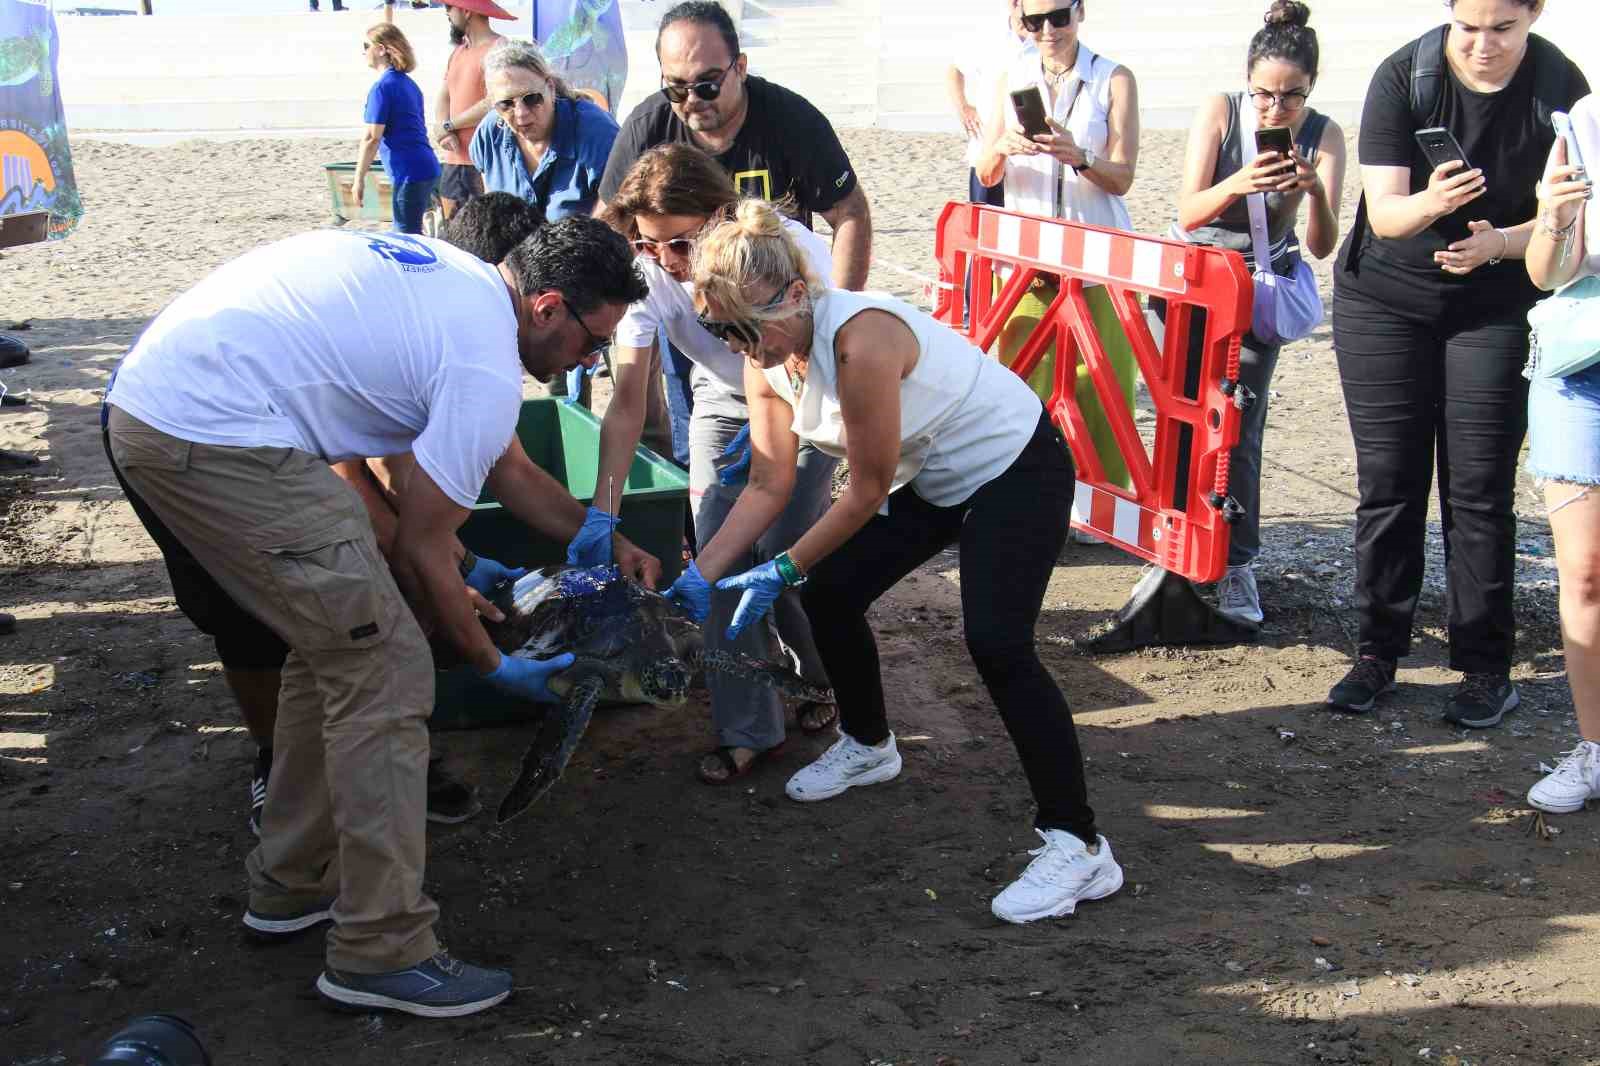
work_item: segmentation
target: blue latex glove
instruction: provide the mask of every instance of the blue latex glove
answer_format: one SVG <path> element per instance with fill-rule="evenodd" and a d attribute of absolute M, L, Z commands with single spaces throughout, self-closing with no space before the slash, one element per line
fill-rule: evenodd
<path fill-rule="evenodd" d="M 619 521 L 618 517 L 594 506 L 590 506 L 582 526 L 569 545 L 565 561 L 570 565 L 588 567 L 608 565 L 612 562 L 612 535 Z"/>
<path fill-rule="evenodd" d="M 723 451 L 722 458 L 733 461 L 718 470 L 718 481 L 724 488 L 744 484 L 748 479 L 752 456 L 750 440 L 750 425 L 746 423 Z"/>
<path fill-rule="evenodd" d="M 775 601 L 788 586 L 778 570 L 776 561 L 769 561 L 741 574 L 723 579 L 716 584 L 717 590 L 743 589 L 742 597 L 727 631 L 728 640 L 736 639 L 744 628 L 764 617 Z"/>
<path fill-rule="evenodd" d="M 573 654 L 567 653 L 543 660 L 538 660 L 502 655 L 498 666 L 492 671 L 481 676 L 504 692 L 523 699 L 540 702 L 559 702 L 561 698 L 549 690 L 548 683 L 551 678 L 571 666 L 575 658 Z"/>
<path fill-rule="evenodd" d="M 503 581 L 509 580 L 514 581 L 528 573 L 527 568 L 508 568 L 496 561 L 479 555 L 465 580 L 467 585 L 487 598 L 491 596 L 495 587 Z"/>
<path fill-rule="evenodd" d="M 709 613 L 711 585 L 703 578 L 696 562 L 691 562 L 688 567 L 672 585 L 666 593 L 666 598 L 682 607 L 696 623 L 703 623 Z"/>
<path fill-rule="evenodd" d="M 597 372 L 601 363 L 597 362 L 593 367 L 586 367 L 581 364 L 568 371 L 566 376 L 567 394 L 562 400 L 563 404 L 570 406 L 578 403 L 580 399 L 585 376 L 594 376 Z"/>

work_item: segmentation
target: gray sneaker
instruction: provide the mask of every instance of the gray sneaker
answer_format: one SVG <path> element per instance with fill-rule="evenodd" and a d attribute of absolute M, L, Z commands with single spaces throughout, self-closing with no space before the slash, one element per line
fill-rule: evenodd
<path fill-rule="evenodd" d="M 287 913 L 270 913 L 247 909 L 242 921 L 248 930 L 260 939 L 271 941 L 287 939 L 331 919 L 332 899 L 310 904 L 301 909 Z"/>
<path fill-rule="evenodd" d="M 1506 713 L 1518 706 L 1521 696 L 1505 674 L 1468 673 L 1463 678 L 1443 714 L 1443 718 L 1450 723 L 1467 728 L 1488 728 L 1498 725 Z"/>
<path fill-rule="evenodd" d="M 1248 564 L 1241 566 L 1229 566 L 1217 586 L 1218 604 L 1218 613 L 1234 621 L 1254 626 L 1263 623 L 1264 616 L 1260 603 L 1259 594 L 1252 566 Z"/>
<path fill-rule="evenodd" d="M 355 974 L 328 968 L 318 978 L 316 986 L 321 995 L 339 1006 L 364 1010 L 392 1010 L 430 1018 L 461 1017 L 491 1008 L 506 999 L 512 988 L 512 975 L 506 971 L 475 966 L 454 959 L 444 949 L 407 969 L 377 974 Z"/>

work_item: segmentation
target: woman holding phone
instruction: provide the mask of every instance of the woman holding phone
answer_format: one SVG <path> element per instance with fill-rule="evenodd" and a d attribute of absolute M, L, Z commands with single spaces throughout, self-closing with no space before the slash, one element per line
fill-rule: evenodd
<path fill-rule="evenodd" d="M 1554 540 L 1560 590 L 1560 611 L 1567 674 L 1578 721 L 1580 741 L 1553 770 L 1530 789 L 1527 800 L 1534 807 L 1554 813 L 1572 813 L 1600 794 L 1600 487 L 1600 363 L 1564 377 L 1534 376 L 1529 390 L 1529 469 L 1542 487 Z M 1527 272 L 1540 290 L 1555 290 L 1580 279 L 1600 276 L 1600 216 L 1587 167 L 1600 161 L 1600 98 L 1588 96 L 1573 106 L 1567 136 L 1557 140 L 1541 182 L 1538 218 L 1527 249 Z M 1600 349 L 1599 332 L 1591 338 L 1593 349 Z"/>
<path fill-rule="evenodd" d="M 1245 91 L 1215 96 L 1199 108 L 1190 132 L 1178 202 L 1177 234 L 1189 241 L 1238 250 L 1255 269 L 1248 196 L 1262 196 L 1273 268 L 1281 276 L 1291 275 L 1302 250 L 1294 228 L 1303 203 L 1310 208 L 1304 248 L 1320 260 L 1336 250 L 1346 159 L 1344 134 L 1339 125 L 1306 105 L 1319 73 L 1319 42 L 1309 23 L 1310 8 L 1296 0 L 1274 0 L 1262 27 L 1249 42 Z M 1244 509 L 1244 519 L 1231 527 L 1228 568 L 1217 589 L 1220 613 L 1251 625 L 1264 620 L 1252 564 L 1260 552 L 1261 460 L 1270 385 L 1281 347 L 1247 333 L 1241 348 L 1239 379 L 1256 397 L 1241 419 L 1240 441 L 1231 453 L 1229 491 Z M 1257 152 L 1245 160 L 1246 122 L 1254 126 Z"/>
<path fill-rule="evenodd" d="M 1589 92 L 1583 73 L 1553 45 L 1531 34 L 1544 0 L 1453 0 L 1448 24 L 1401 48 L 1378 67 L 1365 101 L 1358 142 L 1364 196 L 1335 273 L 1333 327 L 1339 370 L 1356 451 L 1359 493 L 1355 530 L 1358 660 L 1327 697 L 1334 709 L 1366 713 L 1394 684 L 1398 659 L 1409 654 L 1414 613 L 1423 582 L 1429 496 L 1437 462 L 1446 565 L 1449 666 L 1464 675 L 1444 713 L 1445 720 L 1470 729 L 1495 726 L 1519 701 L 1509 676 L 1515 641 L 1513 602 L 1515 531 L 1513 500 L 1517 458 L 1527 426 L 1527 384 L 1521 374 L 1528 352 L 1527 312 L 1539 296 L 1521 263 L 1535 226 L 1536 188 L 1555 136 L 1548 117 Z M 1466 158 L 1430 166 L 1417 133 L 1446 128 Z M 1419 56 L 1437 75 L 1413 79 Z"/>
<path fill-rule="evenodd" d="M 1003 185 L 1008 210 L 1124 230 L 1133 228 L 1124 199 L 1135 179 L 1140 129 L 1136 80 L 1129 69 L 1094 52 L 1080 40 L 1080 28 L 1086 16 L 1086 0 L 1020 0 L 1020 23 L 1037 48 L 1020 54 L 995 94 L 985 128 L 986 144 L 975 170 L 985 186 Z M 1136 367 L 1131 348 L 1110 299 L 1100 287 L 1085 292 L 1099 337 L 1114 367 L 1126 407 L 1131 411 Z M 1109 480 L 1128 485 L 1126 468 L 1084 364 L 1079 363 L 1075 399 Z M 1041 278 L 1019 304 L 1000 338 L 1001 360 L 1009 366 L 1054 299 L 1059 285 Z M 1048 130 L 1029 135 L 1013 105 L 1013 92 L 1023 101 L 1036 97 Z M 1056 354 L 1052 346 L 1028 383 L 1046 401 L 1053 390 Z"/>

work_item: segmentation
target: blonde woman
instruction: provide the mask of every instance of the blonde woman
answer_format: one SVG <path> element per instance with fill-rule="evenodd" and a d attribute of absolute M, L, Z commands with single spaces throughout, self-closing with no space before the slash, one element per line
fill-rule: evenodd
<path fill-rule="evenodd" d="M 1123 875 L 1087 801 L 1082 757 L 1067 701 L 1034 652 L 1034 630 L 1054 561 L 1065 541 L 1075 474 L 1062 440 L 1037 398 L 1021 380 L 930 316 L 893 298 L 826 288 L 776 211 L 765 202 L 745 200 L 732 217 L 700 237 L 692 273 L 703 326 L 744 357 L 753 459 L 749 482 L 723 525 L 668 594 L 703 619 L 713 587 L 742 591 L 730 633 L 754 622 L 785 592 L 798 587 L 816 645 L 837 697 L 841 736 L 821 757 L 792 776 L 785 791 L 798 802 L 818 801 L 899 776 L 902 762 L 888 724 L 876 644 L 865 614 L 875 600 L 942 549 L 959 543 L 963 613 L 968 648 L 1018 750 L 1040 810 L 1034 824 L 1043 842 L 1025 872 L 993 901 L 994 914 L 1013 923 L 1072 913 L 1079 901 L 1104 898 L 1121 887 Z M 750 547 L 788 507 L 802 445 L 848 460 L 852 476 L 842 494 L 788 550 L 749 571 L 737 572 Z"/>
<path fill-rule="evenodd" d="M 421 233 L 423 215 L 435 190 L 442 169 L 427 139 L 422 93 L 409 75 L 416 67 L 415 55 L 404 33 L 393 24 L 381 23 L 368 29 L 362 48 L 369 67 L 381 73 L 368 94 L 364 112 L 367 129 L 360 143 L 354 189 L 357 205 L 363 203 L 366 177 L 376 155 L 391 179 L 394 231 L 402 233 Z"/>

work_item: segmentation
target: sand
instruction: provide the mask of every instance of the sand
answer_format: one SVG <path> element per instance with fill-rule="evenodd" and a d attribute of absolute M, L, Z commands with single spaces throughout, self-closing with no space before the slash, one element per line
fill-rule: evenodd
<path fill-rule="evenodd" d="M 208 643 L 175 611 L 163 569 L 111 480 L 102 455 L 95 410 L 107 374 L 146 321 L 209 269 L 258 244 L 328 222 L 321 163 L 350 157 L 352 145 L 322 141 L 191 142 L 153 150 L 86 141 L 74 146 L 87 217 L 66 243 L 7 251 L 0 265 L 0 328 L 19 320 L 35 361 L 0 377 L 33 402 L 0 411 L 0 445 L 40 457 L 32 471 L 0 475 L 0 607 L 20 617 L 18 633 L 0 638 L 0 987 L 0 1063 L 78 1062 L 127 1016 L 173 1010 L 196 1020 L 218 1062 L 466 1063 L 1596 1062 L 1594 815 L 1552 819 L 1561 836 L 1533 837 L 1522 795 L 1546 760 L 1576 737 L 1561 665 L 1548 529 L 1524 483 L 1517 674 L 1525 705 L 1502 729 L 1466 736 L 1437 720 L 1448 686 L 1437 536 L 1414 655 L 1397 696 L 1372 718 L 1332 717 L 1319 704 L 1351 654 L 1353 456 L 1326 328 L 1282 356 L 1268 431 L 1262 591 L 1270 617 L 1258 645 L 1087 657 L 1069 642 L 1124 601 L 1138 568 L 1113 548 L 1072 549 L 1057 568 L 1040 628 L 1041 652 L 1072 700 L 1088 757 L 1091 795 L 1129 879 L 1123 893 L 1068 920 L 1018 929 L 992 920 L 987 901 L 1024 863 L 1032 808 L 1013 753 L 962 649 L 953 557 L 942 557 L 897 588 L 875 611 L 906 770 L 900 782 L 811 808 L 786 801 L 781 782 L 825 743 L 797 738 L 771 768 L 723 791 L 693 784 L 689 769 L 708 741 L 702 707 L 676 716 L 626 710 L 600 716 L 561 785 L 522 822 L 431 828 L 429 888 L 443 903 L 443 939 L 465 958 L 512 967 L 519 989 L 508 1007 L 459 1023 L 335 1015 L 315 1004 L 318 938 L 270 951 L 243 946 L 239 934 L 249 753 Z M 956 139 L 852 130 L 844 135 L 875 209 L 875 285 L 914 296 L 929 273 L 935 211 L 966 188 Z M 1131 205 L 1137 227 L 1158 234 L 1169 224 L 1183 138 L 1149 133 Z M 442 739 L 452 767 L 496 799 L 529 732 L 510 727 Z"/>

